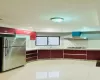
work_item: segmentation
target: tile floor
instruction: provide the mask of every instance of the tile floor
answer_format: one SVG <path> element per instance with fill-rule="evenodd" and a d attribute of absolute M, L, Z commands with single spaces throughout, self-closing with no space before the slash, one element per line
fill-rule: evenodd
<path fill-rule="evenodd" d="M 57 60 L 44 60 L 34 61 L 29 63 L 24 66 L 26 67 L 23 67 L 9 71 L 8 72 L 0 73 L 0 80 L 100 80 L 100 67 L 96 67 L 95 64 L 96 66 L 96 61 L 92 61 L 76 60 L 65 59 L 63 60 L 64 59 L 61 59 Z"/>

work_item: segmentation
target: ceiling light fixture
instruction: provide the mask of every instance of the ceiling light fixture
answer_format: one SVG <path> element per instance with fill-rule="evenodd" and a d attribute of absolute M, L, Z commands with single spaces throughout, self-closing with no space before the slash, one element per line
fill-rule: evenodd
<path fill-rule="evenodd" d="M 0 20 L 4 20 L 2 19 L 0 18 Z"/>
<path fill-rule="evenodd" d="M 49 19 L 52 20 L 54 22 L 58 22 L 59 23 L 64 21 L 64 18 L 58 17 L 54 17 Z"/>

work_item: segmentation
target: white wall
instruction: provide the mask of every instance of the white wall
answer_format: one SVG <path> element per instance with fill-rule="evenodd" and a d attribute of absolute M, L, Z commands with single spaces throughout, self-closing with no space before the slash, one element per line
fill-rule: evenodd
<path fill-rule="evenodd" d="M 58 33 L 60 34 L 56 33 L 58 34 L 51 33 L 47 34 L 45 33 L 43 34 L 38 34 L 38 36 L 60 36 L 60 46 L 34 46 L 34 48 L 39 49 L 50 49 L 48 48 L 55 49 L 64 49 L 62 48 L 67 49 L 69 47 L 86 47 L 88 49 L 100 49 L 100 39 L 98 38 L 99 36 L 99 34 L 93 34 L 95 35 L 91 34 L 84 34 L 83 36 L 89 37 L 89 39 L 87 40 L 68 40 L 63 38 L 66 36 L 70 37 L 72 35 L 66 34 L 62 34 Z"/>
<path fill-rule="evenodd" d="M 48 48 L 55 49 L 67 49 L 69 47 L 88 47 L 88 41 L 86 40 L 68 40 L 64 39 L 64 36 L 72 36 L 68 34 L 56 33 L 40 33 L 36 35 L 39 36 L 60 36 L 60 45 L 58 46 L 35 46 L 36 49 L 50 49 Z"/>
<path fill-rule="evenodd" d="M 36 49 L 50 49 L 48 48 L 55 49 L 63 49 L 64 48 L 64 44 L 62 40 L 62 37 L 60 40 L 60 45 L 58 46 L 35 46 Z M 60 36 L 60 37 L 64 34 L 58 33 L 37 33 L 37 36 Z"/>
<path fill-rule="evenodd" d="M 64 47 L 67 47 L 65 48 L 70 47 L 86 47 L 88 49 L 100 49 L 100 33 L 86 33 L 88 34 L 85 33 L 80 36 L 82 37 L 87 37 L 89 39 L 87 40 L 63 40 L 64 44 Z M 69 37 L 72 35 L 67 35 L 66 38 L 68 36 Z"/>
<path fill-rule="evenodd" d="M 87 48 L 88 46 L 88 41 L 86 40 L 63 40 L 64 44 L 64 48 L 73 47 L 83 47 Z"/>
<path fill-rule="evenodd" d="M 30 40 L 30 36 L 28 35 L 16 35 L 17 38 L 26 38 L 26 50 L 30 50 L 34 48 L 35 46 L 35 40 Z"/>
<path fill-rule="evenodd" d="M 26 38 L 26 50 L 39 49 L 51 49 L 49 48 L 54 49 L 67 49 L 69 47 L 86 47 L 88 49 L 100 49 L 100 39 L 98 38 L 100 38 L 99 34 L 91 35 L 93 34 L 85 34 L 81 36 L 85 36 L 84 35 L 90 38 L 88 39 L 90 40 L 68 40 L 63 38 L 66 36 L 71 37 L 71 35 L 69 34 L 55 33 L 38 33 L 37 36 L 60 36 L 60 46 L 35 46 L 35 40 L 30 40 L 30 36 L 28 35 L 16 35 L 16 37 L 21 37 Z"/>

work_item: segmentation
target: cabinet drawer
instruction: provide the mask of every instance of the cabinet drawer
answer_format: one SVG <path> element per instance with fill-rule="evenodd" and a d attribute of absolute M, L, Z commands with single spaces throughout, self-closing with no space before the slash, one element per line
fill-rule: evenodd
<path fill-rule="evenodd" d="M 86 55 L 64 55 L 64 58 L 68 58 L 79 59 L 86 59 Z"/>
<path fill-rule="evenodd" d="M 64 50 L 64 53 L 71 54 L 86 54 L 86 50 Z"/>

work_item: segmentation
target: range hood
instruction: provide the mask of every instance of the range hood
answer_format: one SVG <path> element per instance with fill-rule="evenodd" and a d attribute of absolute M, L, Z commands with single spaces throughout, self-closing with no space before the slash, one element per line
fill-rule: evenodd
<path fill-rule="evenodd" d="M 83 33 L 78 31 L 76 32 L 72 32 L 71 37 L 66 37 L 63 39 L 75 40 L 87 40 L 87 38 L 85 37 L 81 37 L 81 33 Z"/>

